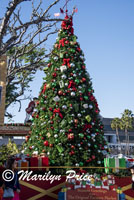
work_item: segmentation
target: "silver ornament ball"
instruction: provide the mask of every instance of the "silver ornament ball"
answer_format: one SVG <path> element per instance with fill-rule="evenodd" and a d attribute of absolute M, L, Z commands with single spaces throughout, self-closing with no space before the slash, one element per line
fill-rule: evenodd
<path fill-rule="evenodd" d="M 66 79 L 67 77 L 64 73 L 61 77 L 62 79 Z"/>
<path fill-rule="evenodd" d="M 75 92 L 71 92 L 71 96 L 75 96 Z"/>
<path fill-rule="evenodd" d="M 59 136 L 56 134 L 53 136 L 56 138 Z"/>

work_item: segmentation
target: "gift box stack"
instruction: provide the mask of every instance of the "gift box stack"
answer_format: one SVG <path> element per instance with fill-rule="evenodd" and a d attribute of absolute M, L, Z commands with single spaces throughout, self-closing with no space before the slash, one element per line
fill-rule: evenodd
<path fill-rule="evenodd" d="M 74 190 L 80 188 L 87 188 L 85 189 L 92 188 L 98 188 L 102 189 L 113 190 L 115 191 L 117 189 L 117 185 L 115 183 L 115 179 L 113 175 L 105 175 L 107 174 L 100 176 L 102 175 L 96 174 L 92 175 L 90 175 L 88 179 L 85 181 L 80 181 L 74 178 L 69 180 L 70 181 L 66 182 L 65 187 L 66 185 L 67 190 Z"/>
<path fill-rule="evenodd" d="M 16 158 L 17 164 L 19 168 L 19 170 L 27 170 L 29 169 L 33 171 L 36 170 L 47 170 L 44 168 L 43 167 L 49 166 L 49 160 L 47 156 L 46 158 L 46 156 L 44 153 L 39 156 L 37 154 L 33 154 L 32 157 L 29 157 L 25 155 L 20 155 L 19 157 L 17 156 Z"/>
<path fill-rule="evenodd" d="M 119 169 L 117 168 L 126 168 L 126 162 L 125 158 L 104 158 L 104 166 L 107 167 L 116 168 L 111 170 L 114 172 L 119 172 Z M 108 173 L 109 173 L 110 169 L 109 168 L 105 168 L 105 172 Z"/>
<path fill-rule="evenodd" d="M 63 188 L 62 189 L 60 193 L 59 192 L 59 196 L 58 200 L 62 200 L 66 199 L 66 192 L 69 190 L 74 190 L 80 188 L 87 188 L 85 189 L 94 188 L 101 189 L 112 190 L 117 192 L 120 198 L 119 200 L 124 200 L 123 198 L 124 194 L 122 192 L 121 188 L 117 188 L 119 187 L 115 184 L 115 180 L 114 175 L 109 175 L 105 174 L 103 175 L 97 174 L 93 174 L 95 175 L 89 175 L 90 179 L 89 177 L 87 181 L 80 181 L 75 178 L 69 179 L 69 181 L 65 183 L 65 187 Z"/>

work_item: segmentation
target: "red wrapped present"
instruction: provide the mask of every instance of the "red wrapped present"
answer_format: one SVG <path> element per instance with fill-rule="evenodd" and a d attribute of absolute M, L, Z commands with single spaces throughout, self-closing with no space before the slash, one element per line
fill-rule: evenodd
<path fill-rule="evenodd" d="M 109 188 L 109 190 L 111 190 L 115 191 L 118 187 L 117 185 L 110 185 Z"/>
<path fill-rule="evenodd" d="M 32 171 L 38 170 L 38 157 L 36 156 L 32 157 L 30 159 L 30 166 Z M 35 168 L 32 168 L 33 167 Z"/>
<path fill-rule="evenodd" d="M 31 170 L 45 170 L 46 172 L 46 169 L 41 167 L 49 166 L 49 161 L 48 157 L 45 156 L 45 154 L 41 154 L 41 156 L 33 155 L 33 157 L 31 157 L 30 162 Z M 35 168 L 32 168 L 33 167 Z"/>
<path fill-rule="evenodd" d="M 103 180 L 102 182 L 102 186 L 100 186 L 104 189 L 110 190 L 109 189 L 109 185 L 108 180 Z"/>
<path fill-rule="evenodd" d="M 66 183 L 65 185 L 67 189 L 72 190 L 74 190 L 74 186 L 76 186 L 74 184 Z"/>
<path fill-rule="evenodd" d="M 46 155 L 40 155 L 42 156 L 38 157 L 38 165 L 40 170 L 45 170 L 46 172 L 46 168 L 40 168 L 43 167 L 49 166 L 49 161 L 48 157 L 44 156 Z"/>

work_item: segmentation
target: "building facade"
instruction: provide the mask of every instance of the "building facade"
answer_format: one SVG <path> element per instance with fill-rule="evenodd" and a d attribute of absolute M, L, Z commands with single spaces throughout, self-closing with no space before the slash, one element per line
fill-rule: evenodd
<path fill-rule="evenodd" d="M 111 149 L 111 153 L 116 154 L 117 152 L 120 153 L 120 149 L 122 153 L 125 153 L 126 145 L 126 140 L 124 131 L 119 130 L 119 136 L 121 144 L 118 144 L 117 142 L 117 138 L 115 130 L 112 130 L 111 125 L 111 121 L 114 119 L 112 118 L 104 118 L 102 119 L 104 126 L 104 132 L 106 140 L 108 141 L 109 147 Z M 129 148 L 130 154 L 134 154 L 134 131 L 130 131 L 128 132 L 129 134 Z"/>

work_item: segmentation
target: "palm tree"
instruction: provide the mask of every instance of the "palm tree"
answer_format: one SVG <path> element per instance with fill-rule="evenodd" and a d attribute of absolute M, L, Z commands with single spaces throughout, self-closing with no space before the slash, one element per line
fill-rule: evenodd
<path fill-rule="evenodd" d="M 111 128 L 116 131 L 117 144 L 120 145 L 120 153 L 122 153 L 121 144 L 119 136 L 119 131 L 118 131 L 120 128 L 121 123 L 121 119 L 117 118 L 114 118 L 111 123 Z"/>
<path fill-rule="evenodd" d="M 129 155 L 129 132 L 127 132 L 133 128 L 133 115 L 131 110 L 127 109 L 126 108 L 122 114 L 121 120 L 121 124 L 120 128 L 125 131 L 126 143 L 126 150 L 125 154 L 128 155 Z"/>

